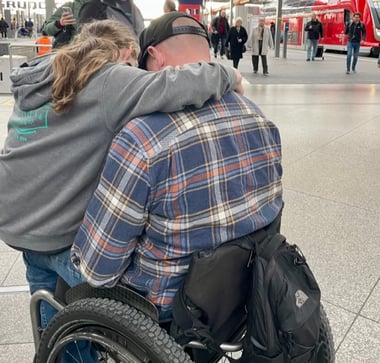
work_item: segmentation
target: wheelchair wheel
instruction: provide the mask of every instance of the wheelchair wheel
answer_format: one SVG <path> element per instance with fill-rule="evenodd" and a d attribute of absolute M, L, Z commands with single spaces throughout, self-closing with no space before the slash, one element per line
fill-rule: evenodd
<path fill-rule="evenodd" d="M 321 324 L 320 331 L 320 336 L 319 341 L 320 343 L 317 355 L 317 363 L 335 363 L 335 353 L 333 337 L 330 324 L 326 312 L 321 304 L 320 311 Z"/>
<path fill-rule="evenodd" d="M 61 357 L 68 354 L 73 362 L 90 362 L 88 356 L 95 357 L 92 362 L 157 363 L 191 363 L 190 358 L 184 351 L 158 324 L 141 312 L 130 306 L 114 300 L 94 298 L 86 298 L 70 304 L 57 314 L 46 329 L 41 338 L 37 356 L 37 363 L 51 363 L 60 362 Z"/>

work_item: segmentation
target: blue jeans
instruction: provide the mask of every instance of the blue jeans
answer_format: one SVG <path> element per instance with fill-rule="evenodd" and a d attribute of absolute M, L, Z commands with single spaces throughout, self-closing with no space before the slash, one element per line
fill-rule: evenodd
<path fill-rule="evenodd" d="M 314 59 L 316 55 L 318 46 L 318 39 L 307 39 L 307 59 Z M 313 47 L 313 51 L 312 49 Z"/>
<path fill-rule="evenodd" d="M 39 289 L 45 289 L 55 293 L 57 282 L 59 276 L 71 287 L 79 284 L 84 281 L 79 271 L 72 265 L 70 257 L 70 247 L 68 249 L 56 254 L 44 254 L 33 252 L 23 252 L 23 257 L 26 268 L 26 278 L 29 284 L 30 293 L 32 294 Z M 57 312 L 51 305 L 41 300 L 40 307 L 41 327 L 46 328 L 49 322 Z M 94 356 L 95 352 L 90 349 L 87 342 L 81 341 L 79 343 L 82 361 L 88 363 L 99 361 Z M 77 346 L 67 347 L 68 354 L 64 354 L 60 363 L 68 363 L 81 361 L 75 358 L 76 352 L 78 351 Z"/>
<path fill-rule="evenodd" d="M 354 42 L 348 41 L 347 46 L 347 50 L 346 67 L 347 71 L 350 71 L 351 67 L 351 63 L 352 53 L 353 55 L 352 66 L 352 70 L 355 71 L 356 66 L 358 59 L 360 47 L 360 42 Z"/>

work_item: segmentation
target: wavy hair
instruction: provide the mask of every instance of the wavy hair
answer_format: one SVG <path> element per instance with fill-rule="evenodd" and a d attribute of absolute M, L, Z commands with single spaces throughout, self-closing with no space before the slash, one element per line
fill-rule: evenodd
<path fill-rule="evenodd" d="M 137 58 L 139 51 L 139 46 L 136 37 L 129 29 L 126 25 L 114 20 L 101 20 L 83 24 L 80 31 L 69 45 L 63 47 L 57 50 L 53 60 L 52 66 L 55 79 L 52 88 L 52 107 L 54 111 L 59 114 L 68 110 L 71 106 L 77 94 L 85 87 L 88 82 L 90 77 L 106 64 L 113 62 L 118 62 L 121 49 L 132 47 L 132 57 Z"/>

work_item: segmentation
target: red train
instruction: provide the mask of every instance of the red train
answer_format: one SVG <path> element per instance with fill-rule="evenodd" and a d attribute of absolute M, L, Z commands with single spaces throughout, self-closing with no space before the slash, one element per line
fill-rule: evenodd
<path fill-rule="evenodd" d="M 306 40 L 304 29 L 306 22 L 310 20 L 310 14 L 314 11 L 319 19 L 323 23 L 324 37 L 319 43 L 329 50 L 346 51 L 347 38 L 344 35 L 345 24 L 351 20 L 353 13 L 358 12 L 362 14 L 361 21 L 365 23 L 367 34 L 366 40 L 362 45 L 360 50 L 361 54 L 365 54 L 375 56 L 379 55 L 380 43 L 380 0 L 284 0 L 282 11 L 282 16 L 281 29 L 283 33 L 284 23 L 289 23 L 288 42 L 288 46 L 299 47 L 303 47 Z M 273 5 L 261 8 L 261 12 L 266 18 L 267 25 L 272 21 L 276 22 L 276 9 Z"/>

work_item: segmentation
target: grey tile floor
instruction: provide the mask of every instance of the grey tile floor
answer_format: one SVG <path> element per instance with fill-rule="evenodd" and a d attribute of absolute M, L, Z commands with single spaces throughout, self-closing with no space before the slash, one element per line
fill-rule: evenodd
<path fill-rule="evenodd" d="M 251 69 L 250 54 L 246 53 L 239 67 L 245 78 L 245 94 L 261 106 L 265 114 L 277 124 L 282 135 L 283 153 L 285 207 L 283 217 L 283 231 L 290 241 L 298 244 L 306 256 L 320 284 L 323 301 L 332 326 L 335 342 L 337 363 L 380 363 L 380 112 L 380 70 L 376 66 L 376 59 L 360 58 L 357 74 L 345 75 L 344 55 L 325 53 L 325 60 L 305 63 L 305 52 L 288 49 L 287 59 L 269 57 L 270 76 L 253 75 Z M 20 254 L 0 243 L 0 363 L 31 363 L 34 352 L 29 315 L 27 284 L 24 277 L 24 269 Z M 6 134 L 6 123 L 12 108 L 11 95 L 0 95 L 0 141 L 1 145 Z"/>

